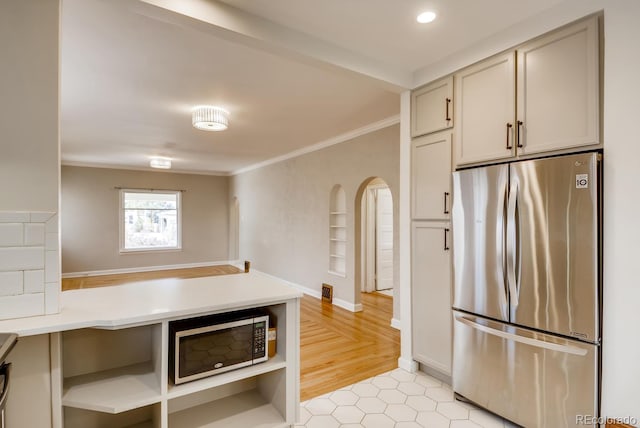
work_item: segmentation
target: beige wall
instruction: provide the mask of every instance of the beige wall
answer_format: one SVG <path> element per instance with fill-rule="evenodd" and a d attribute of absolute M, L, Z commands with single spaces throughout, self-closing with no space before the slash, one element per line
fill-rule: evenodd
<path fill-rule="evenodd" d="M 228 257 L 228 183 L 229 177 L 109 169 L 62 166 L 61 210 L 62 238 L 62 273 L 80 272 L 225 261 Z M 182 251 L 119 254 L 119 191 L 113 187 L 187 190 L 182 195 Z"/>
<path fill-rule="evenodd" d="M 238 197 L 240 213 L 240 258 L 250 260 L 254 268 L 319 292 L 324 281 L 334 286 L 334 297 L 352 304 L 360 303 L 354 280 L 356 195 L 362 183 L 373 177 L 379 177 L 386 181 L 393 195 L 394 209 L 394 231 L 398 231 L 399 153 L 399 126 L 395 125 L 324 149 L 234 176 L 231 182 L 230 197 Z M 346 279 L 329 274 L 329 207 L 331 190 L 336 183 L 342 185 L 346 193 L 347 207 L 347 254 Z M 394 252 L 394 275 L 396 285 L 398 277 L 398 251 Z M 398 248 L 397 233 L 394 233 L 394 247 Z M 399 300 L 397 295 L 394 303 L 398 308 Z M 394 310 L 394 316 L 399 317 L 398 312 Z"/>
<path fill-rule="evenodd" d="M 59 163 L 59 133 L 58 114 L 59 92 L 59 41 L 58 37 L 59 21 L 59 2 L 55 0 L 3 0 L 0 4 L 0 193 L 0 211 L 58 211 Z"/>

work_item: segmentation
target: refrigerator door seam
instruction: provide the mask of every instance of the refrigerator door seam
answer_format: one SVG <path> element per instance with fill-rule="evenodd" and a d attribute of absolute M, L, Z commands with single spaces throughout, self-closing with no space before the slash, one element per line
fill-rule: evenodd
<path fill-rule="evenodd" d="M 579 356 L 585 356 L 588 352 L 587 350 L 573 346 L 556 344 L 526 337 L 511 333 L 506 332 L 479 324 L 465 317 L 456 315 L 454 319 L 470 327 L 483 332 L 509 340 L 511 340 L 532 346 Z"/>

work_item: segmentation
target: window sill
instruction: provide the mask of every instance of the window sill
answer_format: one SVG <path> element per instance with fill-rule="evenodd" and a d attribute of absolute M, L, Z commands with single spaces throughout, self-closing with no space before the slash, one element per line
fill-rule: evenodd
<path fill-rule="evenodd" d="M 119 252 L 121 255 L 134 254 L 143 254 L 156 253 L 179 252 L 183 251 L 181 247 L 177 248 L 153 248 L 131 249 L 120 249 Z"/>

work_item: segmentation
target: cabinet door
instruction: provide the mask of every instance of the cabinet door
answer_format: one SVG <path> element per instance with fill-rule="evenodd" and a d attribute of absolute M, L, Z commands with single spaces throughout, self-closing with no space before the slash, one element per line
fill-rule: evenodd
<path fill-rule="evenodd" d="M 419 138 L 413 140 L 411 157 L 412 161 L 411 173 L 412 181 L 412 219 L 441 219 L 445 220 L 450 217 L 451 195 L 451 134 L 449 130 L 439 133 Z"/>
<path fill-rule="evenodd" d="M 412 338 L 413 358 L 418 361 L 447 375 L 451 374 L 452 321 L 451 310 L 451 293 L 450 236 L 447 226 L 415 222 L 412 229 Z"/>
<path fill-rule="evenodd" d="M 411 97 L 411 135 L 414 137 L 453 127 L 453 77 L 450 76 L 413 91 Z"/>
<path fill-rule="evenodd" d="M 588 20 L 528 43 L 518 50 L 518 150 L 521 155 L 594 144 L 599 144 L 599 62 L 597 17 Z"/>
<path fill-rule="evenodd" d="M 515 53 L 511 52 L 493 57 L 463 70 L 455 75 L 456 96 L 455 101 L 455 115 L 458 129 L 455 133 L 455 155 L 456 165 L 508 158 L 515 155 L 513 140 L 515 117 Z"/>

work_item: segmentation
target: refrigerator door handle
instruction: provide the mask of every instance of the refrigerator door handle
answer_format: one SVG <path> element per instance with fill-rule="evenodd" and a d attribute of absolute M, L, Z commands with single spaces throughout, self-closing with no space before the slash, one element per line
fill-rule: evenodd
<path fill-rule="evenodd" d="M 517 220 L 516 216 L 518 193 L 518 186 L 516 182 L 511 183 L 508 199 L 507 216 L 507 234 L 506 238 L 507 244 L 507 281 L 509 289 L 511 312 L 517 308 L 519 300 L 517 284 L 516 268 L 517 258 L 517 239 L 516 224 Z"/>
<path fill-rule="evenodd" d="M 507 340 L 511 340 L 517 342 L 532 346 L 579 356 L 587 356 L 588 350 L 568 345 L 563 345 L 544 341 L 506 332 L 483 325 L 477 323 L 470 319 L 459 315 L 455 316 L 456 321 L 460 322 L 472 328 Z"/>

